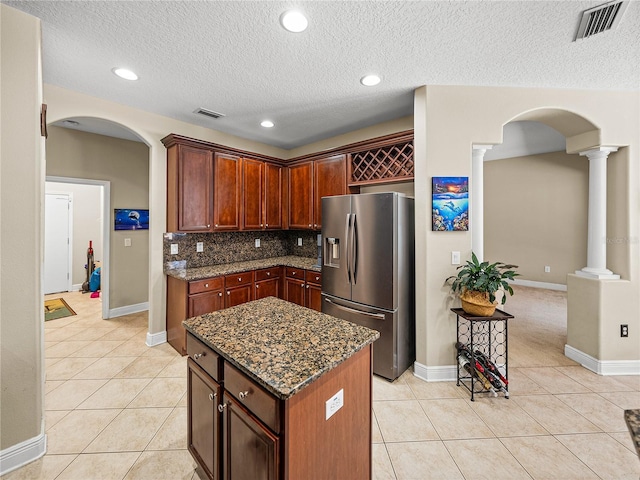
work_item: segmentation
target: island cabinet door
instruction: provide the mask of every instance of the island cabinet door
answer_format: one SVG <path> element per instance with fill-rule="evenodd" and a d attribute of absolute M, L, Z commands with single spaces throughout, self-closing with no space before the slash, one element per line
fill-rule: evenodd
<path fill-rule="evenodd" d="M 284 283 L 284 299 L 290 302 L 297 304 L 301 306 L 305 306 L 305 283 L 304 279 L 297 279 L 286 277 Z"/>
<path fill-rule="evenodd" d="M 187 362 L 188 374 L 188 450 L 200 466 L 210 480 L 220 480 L 221 430 L 221 415 L 218 408 L 222 394 L 222 390 L 219 384 L 210 377 L 193 361 L 189 358 Z"/>
<path fill-rule="evenodd" d="M 223 407 L 223 453 L 224 463 L 223 474 L 225 480 L 278 480 L 280 464 L 279 459 L 279 439 L 259 421 L 229 395 L 225 392 Z"/>

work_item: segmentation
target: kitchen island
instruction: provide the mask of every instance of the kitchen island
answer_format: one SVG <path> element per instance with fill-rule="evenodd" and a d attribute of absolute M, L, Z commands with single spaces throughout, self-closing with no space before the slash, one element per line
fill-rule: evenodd
<path fill-rule="evenodd" d="M 379 337 L 379 332 L 272 297 L 268 297 L 230 308 L 188 319 L 182 322 L 187 331 L 188 375 L 188 447 L 203 473 L 211 479 L 325 479 L 332 478 L 371 479 L 372 342 Z"/>

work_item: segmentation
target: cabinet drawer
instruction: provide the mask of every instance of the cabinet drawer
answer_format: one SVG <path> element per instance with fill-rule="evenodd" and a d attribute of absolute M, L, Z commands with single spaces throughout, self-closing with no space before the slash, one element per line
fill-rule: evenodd
<path fill-rule="evenodd" d="M 303 269 L 291 267 L 286 267 L 286 276 L 291 278 L 295 278 L 299 279 L 304 280 L 304 278 L 305 270 Z"/>
<path fill-rule="evenodd" d="M 234 274 L 226 275 L 225 280 L 226 288 L 232 288 L 236 286 L 247 285 L 251 284 L 253 281 L 253 271 L 246 272 L 242 272 Z"/>
<path fill-rule="evenodd" d="M 228 392 L 249 410 L 276 434 L 280 433 L 280 417 L 279 400 L 226 361 L 224 364 L 224 380 L 225 390 Z"/>
<path fill-rule="evenodd" d="M 280 274 L 280 267 L 271 267 L 273 268 L 268 268 L 255 271 L 255 281 L 257 282 L 262 280 L 266 280 L 274 278 L 279 278 Z"/>
<path fill-rule="evenodd" d="M 208 373 L 214 380 L 219 381 L 221 380 L 221 369 L 222 359 L 210 348 L 192 335 L 188 333 L 187 338 L 187 355 Z"/>
<path fill-rule="evenodd" d="M 315 284 L 319 286 L 321 286 L 322 280 L 322 273 L 309 270 L 305 270 L 305 279 L 307 283 Z"/>
<path fill-rule="evenodd" d="M 224 286 L 224 281 L 223 277 L 215 277 L 196 281 L 189 282 L 189 294 L 201 293 L 218 289 L 222 289 Z"/>

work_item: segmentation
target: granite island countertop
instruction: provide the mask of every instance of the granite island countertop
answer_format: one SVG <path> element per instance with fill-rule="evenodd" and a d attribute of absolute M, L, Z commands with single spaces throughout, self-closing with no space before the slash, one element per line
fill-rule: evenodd
<path fill-rule="evenodd" d="M 165 265 L 164 273 L 169 276 L 188 281 L 220 276 L 246 271 L 272 267 L 277 266 L 285 266 L 321 272 L 321 267 L 316 266 L 317 262 L 317 258 L 313 258 L 294 256 L 283 256 L 264 259 L 238 262 L 201 267 L 191 268 L 169 268 Z"/>
<path fill-rule="evenodd" d="M 377 331 L 273 297 L 269 297 L 215 312 L 187 319 L 183 323 L 185 328 L 228 361 L 280 399 L 287 399 L 331 370 L 377 339 L 381 335 Z"/>

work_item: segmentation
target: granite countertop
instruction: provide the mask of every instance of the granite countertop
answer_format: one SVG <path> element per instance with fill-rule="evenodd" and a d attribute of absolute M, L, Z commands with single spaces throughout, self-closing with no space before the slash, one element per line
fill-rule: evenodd
<path fill-rule="evenodd" d="M 624 417 L 628 427 L 635 447 L 639 457 L 640 457 L 640 409 L 630 409 L 624 411 Z"/>
<path fill-rule="evenodd" d="M 295 256 L 283 256 L 257 260 L 239 262 L 202 267 L 192 268 L 165 268 L 164 274 L 183 280 L 190 281 L 236 273 L 246 271 L 272 267 L 277 266 L 286 266 L 321 272 L 321 267 L 316 266 L 317 258 L 311 258 Z"/>
<path fill-rule="evenodd" d="M 219 311 L 187 319 L 183 323 L 185 328 L 242 371 L 280 399 L 287 399 L 377 339 L 380 332 L 273 297 L 269 297 Z"/>

